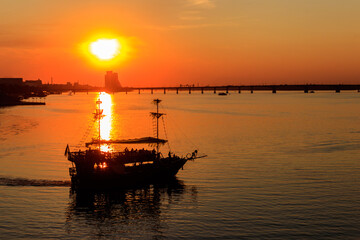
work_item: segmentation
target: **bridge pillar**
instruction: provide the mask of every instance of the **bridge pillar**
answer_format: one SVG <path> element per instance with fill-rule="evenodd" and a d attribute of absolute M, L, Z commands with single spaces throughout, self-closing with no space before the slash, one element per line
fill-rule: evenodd
<path fill-rule="evenodd" d="M 204 92 L 204 89 L 202 87 L 201 89 L 201 94 L 205 93 Z"/>
<path fill-rule="evenodd" d="M 227 87 L 226 90 L 227 95 L 229 92 Z"/>
<path fill-rule="evenodd" d="M 166 94 L 166 88 L 164 88 L 164 94 Z"/>
<path fill-rule="evenodd" d="M 177 87 L 176 92 L 177 95 L 179 91 L 179 90 Z"/>
<path fill-rule="evenodd" d="M 336 89 L 335 91 L 336 93 L 340 93 L 341 89 L 341 84 L 339 84 Z"/>
<path fill-rule="evenodd" d="M 138 89 L 138 94 L 140 94 L 140 89 Z"/>
<path fill-rule="evenodd" d="M 238 88 L 238 92 L 240 95 L 241 92 L 241 88 Z"/>
<path fill-rule="evenodd" d="M 276 89 L 273 89 L 272 92 L 273 93 L 275 94 L 277 92 Z"/>
<path fill-rule="evenodd" d="M 214 88 L 214 94 L 216 94 L 216 88 Z"/>
<path fill-rule="evenodd" d="M 153 89 L 151 89 L 151 94 L 153 94 Z"/>
<path fill-rule="evenodd" d="M 308 89 L 304 89 L 304 93 L 308 93 L 310 91 Z"/>
<path fill-rule="evenodd" d="M 191 88 L 189 88 L 189 94 L 191 94 Z"/>

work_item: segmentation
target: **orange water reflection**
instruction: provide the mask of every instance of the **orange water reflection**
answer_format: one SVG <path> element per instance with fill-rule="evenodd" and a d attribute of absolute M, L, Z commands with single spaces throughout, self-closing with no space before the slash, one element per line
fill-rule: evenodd
<path fill-rule="evenodd" d="M 101 102 L 100 108 L 103 109 L 103 117 L 100 121 L 100 126 L 101 124 L 100 131 L 100 135 L 102 140 L 110 140 L 112 128 L 113 128 L 113 115 L 112 117 L 113 109 L 112 95 L 108 94 L 104 92 L 100 92 L 102 93 L 99 93 L 98 97 L 102 103 Z M 103 151 L 108 152 L 112 150 L 111 146 L 107 145 L 101 145 L 101 151 Z"/>

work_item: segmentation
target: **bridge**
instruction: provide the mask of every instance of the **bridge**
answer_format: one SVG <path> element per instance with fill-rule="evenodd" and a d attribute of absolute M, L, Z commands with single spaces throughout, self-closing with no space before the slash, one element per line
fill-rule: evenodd
<path fill-rule="evenodd" d="M 227 93 L 231 92 L 235 92 L 240 93 L 243 91 L 249 91 L 250 93 L 254 93 L 254 91 L 271 91 L 272 93 L 276 93 L 279 91 L 302 91 L 306 93 L 317 91 L 333 91 L 339 93 L 342 91 L 351 90 L 360 92 L 360 84 L 328 84 L 324 85 L 318 84 L 307 84 L 305 85 L 238 85 L 216 86 L 191 86 L 169 87 L 138 87 L 124 88 L 120 91 L 124 92 L 137 91 L 139 94 L 144 91 L 150 91 L 152 95 L 156 91 L 161 91 L 165 94 L 170 91 L 178 93 L 181 92 L 187 92 L 190 94 L 197 91 L 202 93 L 207 92 L 212 92 L 215 94 L 221 92 Z"/>
<path fill-rule="evenodd" d="M 73 93 L 78 92 L 98 92 L 105 91 L 109 93 L 120 92 L 136 92 L 140 94 L 142 92 L 150 92 L 152 94 L 155 92 L 161 92 L 165 94 L 168 92 L 175 92 L 177 95 L 181 92 L 185 92 L 189 94 L 196 92 L 204 93 L 207 92 L 211 92 L 215 94 L 222 92 L 223 93 L 228 93 L 232 92 L 239 93 L 246 91 L 253 93 L 256 91 L 269 91 L 273 93 L 277 93 L 279 91 L 301 91 L 305 93 L 309 93 L 317 91 L 333 91 L 339 93 L 342 91 L 356 91 L 360 92 L 360 84 L 305 84 L 303 85 L 236 85 L 214 86 L 189 86 L 189 85 L 174 87 L 124 87 L 114 90 L 106 89 L 103 87 L 91 87 L 89 86 L 84 88 L 77 86 L 78 87 L 68 86 L 61 86 L 61 88 L 56 86 L 50 87 L 46 85 L 40 86 L 37 90 L 52 92 L 56 92 L 60 93 L 65 92 L 72 91 Z"/>

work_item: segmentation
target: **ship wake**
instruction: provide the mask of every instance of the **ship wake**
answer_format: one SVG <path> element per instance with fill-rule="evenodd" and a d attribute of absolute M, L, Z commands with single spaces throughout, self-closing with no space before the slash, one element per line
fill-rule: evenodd
<path fill-rule="evenodd" d="M 71 186 L 71 182 L 69 181 L 55 180 L 35 179 L 19 178 L 0 177 L 0 186 L 37 186 L 42 187 L 40 186 L 51 187 L 66 187 Z"/>

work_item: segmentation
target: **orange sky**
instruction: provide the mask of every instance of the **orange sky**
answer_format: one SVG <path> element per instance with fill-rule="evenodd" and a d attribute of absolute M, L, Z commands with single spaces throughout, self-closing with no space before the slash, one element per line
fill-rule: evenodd
<path fill-rule="evenodd" d="M 0 77 L 22 77 L 26 79 L 41 79 L 46 83 L 53 77 L 55 83 L 61 83 L 78 81 L 82 84 L 102 85 L 105 71 L 110 70 L 118 72 L 121 83 L 125 86 L 176 86 L 180 84 L 220 85 L 229 84 L 251 84 L 360 83 L 360 68 L 358 64 L 360 57 L 360 1 L 356 0 L 209 0 L 104 0 L 100 1 L 90 0 L 30 0 L 0 0 Z M 126 56 L 111 66 L 105 66 L 90 61 L 89 57 L 80 50 L 81 44 L 103 34 L 117 36 L 127 42 Z"/>

